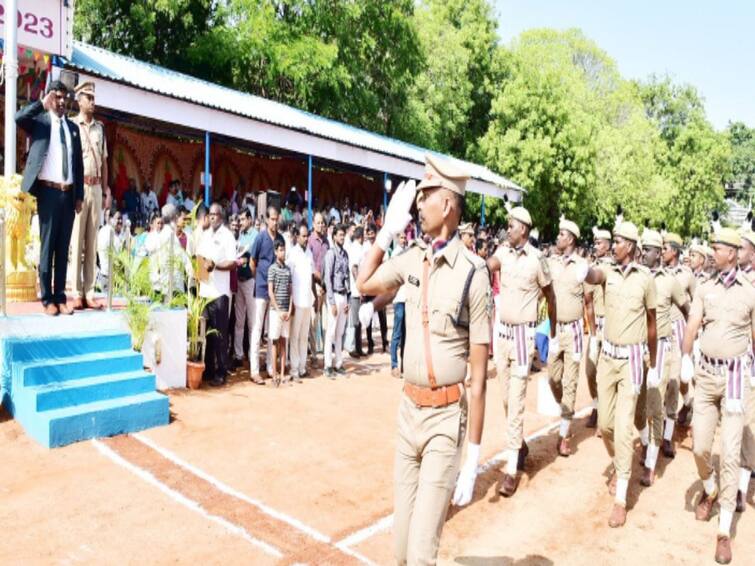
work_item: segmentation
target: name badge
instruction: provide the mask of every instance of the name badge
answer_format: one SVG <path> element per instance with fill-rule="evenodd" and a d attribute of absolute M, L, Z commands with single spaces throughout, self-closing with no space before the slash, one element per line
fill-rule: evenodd
<path fill-rule="evenodd" d="M 415 276 L 410 275 L 408 278 L 408 283 L 409 283 L 415 286 L 419 287 L 420 282 L 419 281 Z"/>

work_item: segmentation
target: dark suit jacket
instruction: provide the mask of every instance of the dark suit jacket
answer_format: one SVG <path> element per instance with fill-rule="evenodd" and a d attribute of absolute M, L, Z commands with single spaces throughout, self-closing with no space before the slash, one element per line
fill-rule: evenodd
<path fill-rule="evenodd" d="M 24 107 L 16 113 L 15 120 L 17 125 L 26 132 L 31 139 L 31 144 L 24 171 L 21 188 L 23 192 L 30 192 L 35 196 L 35 183 L 46 158 L 49 146 L 51 130 L 51 121 L 48 113 L 44 108 L 41 101 L 36 101 Z M 77 124 L 65 117 L 70 132 L 72 143 L 72 176 L 74 188 L 74 202 L 84 199 L 83 155 L 79 129 Z"/>

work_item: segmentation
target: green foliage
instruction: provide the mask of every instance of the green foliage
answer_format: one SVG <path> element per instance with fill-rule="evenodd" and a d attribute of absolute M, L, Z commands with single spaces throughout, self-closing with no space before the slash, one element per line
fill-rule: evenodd
<path fill-rule="evenodd" d="M 729 123 L 726 134 L 731 147 L 731 175 L 729 183 L 737 199 L 746 206 L 751 203 L 753 196 L 753 190 L 755 183 L 755 128 L 749 128 L 741 122 Z"/>
<path fill-rule="evenodd" d="M 621 78 L 614 61 L 578 30 L 535 29 L 525 32 L 508 45 L 501 45 L 492 0 L 149 0 L 77 0 L 75 33 L 86 41 L 160 65 L 455 156 L 475 160 L 508 177 L 528 191 L 525 200 L 545 240 L 553 239 L 561 214 L 575 220 L 586 233 L 592 225 L 612 226 L 616 206 L 621 204 L 628 220 L 659 227 L 662 223 L 688 237 L 707 231 L 707 217 L 715 208 L 723 212 L 725 182 L 742 202 L 750 201 L 755 173 L 755 130 L 733 123 L 724 134 L 715 132 L 705 116 L 703 101 L 693 87 L 653 76 L 641 84 Z M 485 203 L 487 223 L 503 224 L 506 215 L 503 203 L 488 197 Z M 470 194 L 465 207 L 466 218 L 479 219 L 481 198 Z"/>
<path fill-rule="evenodd" d="M 125 316 L 132 335 L 132 344 L 135 350 L 140 351 L 149 325 L 149 313 L 160 304 L 151 283 L 148 262 L 141 258 L 134 258 L 129 251 L 125 249 L 111 255 L 111 267 L 113 290 L 113 295 L 126 298 Z"/>

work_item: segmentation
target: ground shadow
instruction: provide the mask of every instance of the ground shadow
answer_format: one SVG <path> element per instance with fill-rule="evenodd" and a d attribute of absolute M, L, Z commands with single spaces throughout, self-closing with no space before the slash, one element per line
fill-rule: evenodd
<path fill-rule="evenodd" d="M 455 563 L 465 566 L 550 566 L 554 564 L 553 561 L 541 555 L 533 555 L 531 554 L 521 559 L 516 559 L 504 556 L 459 556 L 454 559 Z"/>

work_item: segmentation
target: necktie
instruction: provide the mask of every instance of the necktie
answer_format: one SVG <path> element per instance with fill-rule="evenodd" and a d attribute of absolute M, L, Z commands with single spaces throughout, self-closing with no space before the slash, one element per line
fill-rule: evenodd
<path fill-rule="evenodd" d="M 63 122 L 62 118 L 59 122 L 59 132 L 61 144 L 62 152 L 62 165 L 63 183 L 66 183 L 68 176 L 68 151 L 65 134 Z"/>

